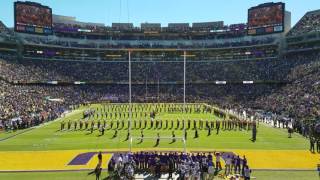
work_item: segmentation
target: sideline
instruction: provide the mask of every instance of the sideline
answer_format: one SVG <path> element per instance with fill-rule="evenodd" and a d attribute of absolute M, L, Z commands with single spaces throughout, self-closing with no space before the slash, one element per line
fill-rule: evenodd
<path fill-rule="evenodd" d="M 6 140 L 11 139 L 19 135 L 24 134 L 31 131 L 35 129 L 41 128 L 49 125 L 60 120 L 62 120 L 62 119 L 78 113 L 78 112 L 82 110 L 78 109 L 73 111 L 70 112 L 70 111 L 65 114 L 65 116 L 57 118 L 57 119 L 50 121 L 44 123 L 37 126 L 31 127 L 24 130 L 20 132 L 10 136 L 3 138 L 0 139 L 0 142 L 2 142 Z"/>
<path fill-rule="evenodd" d="M 0 139 L 0 142 L 13 138 L 19 135 L 23 134 L 32 130 L 36 128 L 34 127 L 30 127 L 32 128 L 29 128 L 20 132 L 10 136 Z"/>

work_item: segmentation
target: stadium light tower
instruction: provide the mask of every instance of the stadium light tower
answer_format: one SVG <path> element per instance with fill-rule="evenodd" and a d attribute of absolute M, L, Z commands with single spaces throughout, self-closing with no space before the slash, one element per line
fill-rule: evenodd
<path fill-rule="evenodd" d="M 187 56 L 186 51 L 184 51 L 184 56 L 183 54 L 184 58 L 184 89 L 183 87 L 184 91 L 183 100 L 184 101 L 183 108 L 185 115 L 186 113 L 186 96 L 185 98 L 186 94 L 186 54 Z M 184 147 L 184 151 L 186 154 L 186 141 L 185 137 L 186 137 L 185 135 L 186 131 L 185 127 L 186 129 L 186 119 L 184 119 L 184 126 L 183 124 L 184 128 L 183 130 L 184 134 L 183 132 L 184 137 L 183 135 Z"/>
<path fill-rule="evenodd" d="M 128 53 L 129 73 L 129 128 L 128 126 L 129 130 L 129 138 L 131 142 L 132 140 L 131 130 L 132 124 L 132 101 L 131 97 L 132 99 L 132 94 L 130 93 L 132 93 L 131 74 L 131 52 L 129 49 Z M 129 143 L 129 148 L 131 153 L 131 149 L 132 143 L 133 142 Z"/>
<path fill-rule="evenodd" d="M 185 106 L 186 100 L 185 98 L 186 94 L 186 51 L 184 51 L 184 57 L 183 55 L 184 59 L 184 97 L 183 95 L 184 101 L 184 109 L 185 111 Z"/>

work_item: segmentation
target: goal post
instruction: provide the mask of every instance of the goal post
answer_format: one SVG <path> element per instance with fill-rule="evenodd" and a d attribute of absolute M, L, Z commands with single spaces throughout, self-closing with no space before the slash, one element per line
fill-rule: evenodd
<path fill-rule="evenodd" d="M 144 60 L 149 57 L 150 59 L 148 63 L 152 62 L 155 63 L 155 58 L 163 58 L 165 53 L 169 52 L 173 52 L 177 53 L 179 57 L 174 59 L 184 59 L 182 60 L 167 61 L 166 59 L 158 60 L 157 64 L 158 63 L 178 63 L 178 67 L 183 68 L 183 75 L 182 73 L 179 80 L 172 77 L 173 82 L 176 81 L 174 84 L 179 81 L 183 78 L 183 97 L 182 101 L 183 105 L 183 113 L 186 113 L 186 67 L 187 59 L 188 55 L 186 50 L 176 49 L 140 49 L 128 49 L 128 85 L 129 93 L 128 91 L 129 99 L 129 118 L 130 124 L 128 128 L 129 137 L 130 141 L 129 146 L 131 152 L 134 144 L 133 142 L 138 140 L 141 141 L 147 141 L 150 145 L 152 141 L 157 141 L 158 138 L 162 142 L 172 141 L 170 142 L 168 148 L 172 146 L 177 146 L 179 141 L 182 143 L 183 151 L 186 152 L 186 139 L 183 137 L 186 137 L 186 120 L 183 121 L 183 129 L 180 129 L 181 132 L 179 132 L 180 137 L 167 137 L 168 133 L 165 137 L 151 137 L 153 136 L 143 137 L 143 138 L 135 136 L 132 127 L 133 122 L 132 111 L 132 99 L 135 94 L 132 91 L 132 83 L 135 82 L 139 84 L 142 82 L 145 83 L 145 89 L 146 95 L 145 100 L 148 96 L 148 80 L 156 84 L 157 103 L 160 103 L 160 84 L 161 78 L 166 79 L 162 84 L 168 84 L 170 81 L 170 79 L 161 77 L 168 74 L 159 72 L 158 71 L 153 69 L 153 78 L 147 78 L 148 73 L 145 73 L 146 79 L 141 81 L 141 79 L 136 80 L 131 78 L 136 77 L 141 77 L 140 69 L 136 69 L 131 66 L 141 63 L 145 63 Z M 144 51 L 148 53 L 144 55 L 141 55 Z M 138 76 L 131 75 L 136 73 Z M 145 147 L 149 147 L 147 144 Z M 158 148 L 155 145 L 154 148 Z"/>

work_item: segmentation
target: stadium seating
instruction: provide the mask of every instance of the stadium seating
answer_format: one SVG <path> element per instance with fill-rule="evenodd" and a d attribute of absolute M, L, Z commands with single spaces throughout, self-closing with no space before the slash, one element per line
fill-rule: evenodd
<path fill-rule="evenodd" d="M 288 56 L 286 60 L 268 60 L 247 62 L 243 61 L 235 62 L 201 63 L 190 63 L 187 68 L 188 74 L 187 98 L 188 102 L 195 102 L 202 101 L 219 105 L 224 108 L 246 108 L 261 109 L 276 113 L 283 113 L 291 117 L 299 118 L 306 117 L 317 117 L 319 113 L 314 105 L 319 104 L 319 82 L 317 82 L 319 64 L 318 61 L 319 51 L 312 54 L 296 56 L 297 55 Z M 128 98 L 128 87 L 117 83 L 122 82 L 127 82 L 128 76 L 128 63 L 111 63 L 59 62 L 35 61 L 13 62 L 6 60 L 0 60 L 1 90 L 2 97 L 1 108 L 1 120 L 5 120 L 19 117 L 30 124 L 19 125 L 19 127 L 34 125 L 54 118 L 72 105 L 88 102 L 95 102 L 103 99 L 108 96 L 112 95 L 119 97 L 119 101 L 126 102 Z M 174 82 L 181 82 L 183 78 L 183 73 L 182 63 L 158 63 L 141 63 L 133 64 L 133 93 L 135 102 L 150 102 L 154 101 L 171 102 L 182 102 L 182 86 Z M 48 85 L 47 81 L 55 81 L 70 82 L 77 81 L 100 82 L 102 85 L 84 85 L 80 86 L 68 85 Z M 215 80 L 224 80 L 228 82 L 238 82 L 245 79 L 250 80 L 261 80 L 259 84 L 248 85 L 240 84 L 215 85 Z M 153 99 L 146 99 L 145 88 L 141 88 L 146 80 L 149 82 L 148 93 L 150 97 L 160 97 Z M 268 84 L 268 80 L 278 81 L 282 79 L 290 83 L 286 85 L 276 84 Z M 157 79 L 161 78 L 161 89 L 159 95 L 157 88 Z M 49 100 L 50 98 L 63 100 L 58 102 Z M 174 83 L 166 85 L 165 81 Z"/>
<path fill-rule="evenodd" d="M 288 79 L 293 82 L 275 91 L 270 95 L 265 96 L 260 98 L 256 101 L 257 107 L 262 108 L 268 111 L 274 112 L 280 114 L 285 114 L 296 119 L 302 119 L 315 118 L 320 116 L 319 106 L 320 104 L 319 94 L 320 82 L 318 78 L 320 74 L 319 73 L 319 66 L 320 68 L 319 60 L 313 62 L 295 67 L 288 75 Z"/>
<path fill-rule="evenodd" d="M 1 60 L 0 66 L 1 77 L 11 82 L 15 81 L 28 83 L 37 82 L 41 82 L 56 81 L 73 83 L 75 81 L 84 81 L 88 83 L 116 83 L 128 81 L 128 62 L 96 63 L 91 62 L 53 61 L 30 60 L 21 62 L 16 62 Z M 221 80 L 226 81 L 242 82 L 246 80 L 257 81 L 282 81 L 284 76 L 283 72 L 289 71 L 286 67 L 281 67 L 284 62 L 277 59 L 266 59 L 264 60 L 252 61 L 200 62 L 193 61 L 187 63 L 187 81 L 190 83 L 210 83 Z M 183 62 L 179 62 L 156 62 L 152 63 L 146 62 L 138 62 L 132 64 L 132 79 L 133 83 L 139 83 L 147 81 L 156 83 L 159 79 L 161 83 L 172 82 L 183 82 Z M 276 70 L 273 68 L 279 68 Z"/>
<path fill-rule="evenodd" d="M 320 30 L 320 11 L 318 10 L 316 11 L 312 11 L 305 14 L 303 18 L 299 20 L 297 24 L 293 27 L 287 35 L 288 36 L 293 36 L 302 35 L 306 33 L 315 32 L 319 32 Z"/>
<path fill-rule="evenodd" d="M 177 49 L 173 52 L 146 52 L 132 53 L 132 90 L 134 102 L 183 102 L 183 58 L 181 54 L 183 49 L 192 50 L 194 57 L 188 57 L 186 68 L 186 98 L 188 102 L 206 102 L 210 104 L 216 104 L 226 109 L 241 110 L 257 109 L 298 119 L 319 116 L 319 84 L 318 80 L 319 56 L 317 41 L 312 43 L 296 42 L 287 49 L 280 50 L 279 45 L 284 39 L 277 35 L 250 37 L 246 36 L 246 24 L 238 24 L 227 26 L 212 24 L 200 23 L 194 27 L 184 28 L 186 24 L 177 24 L 169 28 L 159 28 L 157 23 L 155 29 L 162 35 L 158 37 L 141 36 L 144 30 L 150 30 L 149 25 L 142 29 L 134 28 L 129 24 L 119 24 L 114 27 L 84 26 L 56 23 L 54 27 L 54 36 L 41 36 L 20 34 L 15 36 L 4 24 L 0 22 L 0 48 L 0 77 L 1 81 L 0 118 L 3 124 L 8 124 L 9 120 L 18 119 L 16 128 L 25 128 L 53 119 L 72 106 L 87 102 L 95 102 L 107 99 L 111 96 L 115 96 L 119 102 L 128 102 L 128 89 L 129 67 L 127 57 L 127 52 L 122 50 L 127 48 L 142 49 Z M 319 11 L 313 11 L 306 14 L 288 34 L 289 38 L 312 31 L 318 31 L 319 21 Z M 89 29 L 91 33 L 101 34 L 96 36 L 89 33 L 77 32 L 74 36 L 70 36 L 71 30 L 80 28 Z M 21 54 L 17 53 L 19 45 L 24 47 Z M 109 32 L 122 31 L 121 35 Z M 75 82 L 81 83 L 86 85 L 75 85 Z M 202 31 L 208 31 L 204 34 L 200 35 Z M 245 85 L 243 81 L 251 83 Z M 216 82 L 227 82 L 222 84 Z"/>
<path fill-rule="evenodd" d="M 4 25 L 2 21 L 0 21 L 0 34 L 11 34 L 11 31 Z"/>
<path fill-rule="evenodd" d="M 251 46 L 265 44 L 274 44 L 276 39 L 271 37 L 263 38 L 257 38 L 249 40 L 238 38 L 231 39 L 230 41 L 179 41 L 181 42 L 175 41 L 142 41 L 137 44 L 137 41 L 129 42 L 131 41 L 117 42 L 119 43 L 113 41 L 108 43 L 108 41 L 100 41 L 96 42 L 92 40 L 88 41 L 66 38 L 50 38 L 44 37 L 24 36 L 26 37 L 21 37 L 25 44 L 29 44 L 48 45 L 66 47 L 84 48 L 101 49 L 108 49 L 131 48 L 174 48 L 179 49 L 202 48 L 225 48 L 236 47 Z"/>

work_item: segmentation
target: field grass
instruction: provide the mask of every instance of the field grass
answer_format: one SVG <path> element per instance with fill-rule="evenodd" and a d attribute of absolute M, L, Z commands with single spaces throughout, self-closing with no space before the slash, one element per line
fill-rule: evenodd
<path fill-rule="evenodd" d="M 11 180 L 23 179 L 38 180 L 67 180 L 65 179 L 72 180 L 85 180 L 94 179 L 94 177 L 92 176 L 87 176 L 88 171 L 82 171 L 80 172 L 60 172 L 58 173 L 54 172 L 32 173 L 0 173 L 0 179 Z M 255 179 L 260 180 L 319 180 L 320 177 L 318 176 L 317 172 L 313 171 L 253 171 L 252 176 L 257 178 Z M 107 177 L 107 173 L 103 172 L 101 177 L 103 178 Z"/>
<path fill-rule="evenodd" d="M 26 132 L 32 130 L 32 128 L 28 128 L 30 129 L 16 130 L 16 131 L 0 132 L 0 140 L 4 141 L 3 140 L 11 138 L 18 135 Z"/>
<path fill-rule="evenodd" d="M 82 118 L 83 111 L 89 107 L 82 107 L 57 120 L 27 131 L 23 130 L 7 133 L 4 132 L 0 133 L 0 151 L 4 152 L 17 151 L 36 151 L 69 150 L 105 150 L 110 151 L 125 150 L 129 150 L 129 141 L 126 140 L 127 136 L 127 122 L 123 129 L 118 131 L 117 137 L 113 138 L 115 130 L 107 130 L 104 136 L 100 136 L 100 132 L 96 129 L 92 134 L 86 130 L 73 130 L 73 123 L 71 130 L 60 131 L 61 122 L 78 121 Z M 275 150 L 291 151 L 298 150 L 307 150 L 309 145 L 307 140 L 298 134 L 294 134 L 292 138 L 288 138 L 287 130 L 273 128 L 263 124 L 258 124 L 257 142 L 250 141 L 251 135 L 251 131 L 243 130 L 223 130 L 217 135 L 214 129 L 211 135 L 207 136 L 208 130 L 199 130 L 199 138 L 194 138 L 194 131 L 192 128 L 187 131 L 188 137 L 186 145 L 188 151 L 205 150 L 218 150 L 233 151 L 260 150 L 264 151 Z M 144 137 L 156 137 L 157 133 L 162 137 L 170 137 L 167 139 L 161 139 L 159 147 L 154 147 L 155 139 L 145 139 L 143 143 L 139 144 L 139 140 L 135 139 L 132 144 L 132 149 L 137 150 L 152 149 L 157 150 L 161 149 L 172 150 L 183 150 L 184 144 L 179 139 L 176 143 L 171 143 L 171 139 L 172 131 L 175 131 L 176 137 L 183 137 L 182 128 L 169 130 L 167 129 L 151 129 L 147 128 L 144 131 Z M 15 173 L 0 173 L 0 179 L 70 179 L 93 179 L 93 177 L 86 176 L 86 172 L 77 172 Z M 316 172 L 308 171 L 254 171 L 252 175 L 262 179 L 318 179 Z M 156 115 L 156 119 L 169 120 L 174 120 L 174 128 L 178 119 L 190 119 L 214 121 L 221 119 L 211 113 L 198 113 L 194 112 L 189 114 L 163 112 Z M 136 129 L 132 130 L 132 137 L 140 137 L 140 130 Z M 96 108 L 101 109 L 103 105 L 92 105 L 91 108 Z M 96 121 L 102 117 L 95 117 L 90 120 Z M 138 115 L 137 120 L 144 119 Z M 116 122 L 117 119 L 113 118 L 112 121 Z"/>
<path fill-rule="evenodd" d="M 95 177 L 91 175 L 92 176 L 88 176 L 87 173 L 90 171 L 80 171 L 78 172 L 40 172 L 34 173 L 35 172 L 16 173 L 0 173 L 0 179 L 9 180 L 18 180 L 22 179 L 39 180 L 84 180 L 95 179 Z M 101 176 L 103 178 L 107 177 L 107 173 L 104 171 Z"/>
<path fill-rule="evenodd" d="M 89 131 L 82 130 L 72 131 L 59 131 L 60 127 L 60 121 L 79 120 L 82 116 L 82 110 L 77 110 L 69 115 L 54 122 L 32 130 L 0 142 L 0 151 L 22 151 L 65 150 L 90 149 L 122 149 L 129 148 L 129 141 L 125 141 L 127 137 L 127 130 L 119 130 L 117 137 L 113 138 L 114 130 L 107 130 L 104 136 L 99 136 L 100 132 L 96 129 L 92 135 Z M 308 143 L 304 138 L 297 134 L 293 135 L 293 138 L 288 139 L 286 130 L 267 127 L 266 125 L 260 124 L 258 128 L 257 142 L 250 142 L 251 135 L 251 131 L 227 130 L 221 130 L 217 136 L 214 129 L 211 136 L 207 136 L 207 130 L 199 130 L 199 138 L 194 138 L 194 130 L 190 129 L 187 131 L 188 137 L 186 145 L 188 149 L 252 149 L 275 150 L 302 150 L 308 148 Z M 160 119 L 191 119 L 216 120 L 218 118 L 209 113 L 197 114 L 165 113 L 161 113 L 155 118 Z M 176 137 L 182 137 L 184 132 L 180 129 L 178 130 L 170 130 L 146 129 L 144 132 L 145 137 L 156 137 L 157 133 L 162 137 L 171 137 L 172 131 L 175 131 Z M 162 139 L 158 148 L 183 148 L 183 142 L 178 141 L 170 145 L 171 139 Z M 153 148 L 155 141 L 154 139 L 145 139 L 143 143 L 138 144 L 139 139 L 132 142 L 132 148 Z M 136 137 L 140 137 L 140 130 L 132 130 L 132 136 Z M 0 138 L 5 137 L 10 135 L 10 133 L 0 133 Z M 174 127 L 177 127 L 175 122 Z"/>

